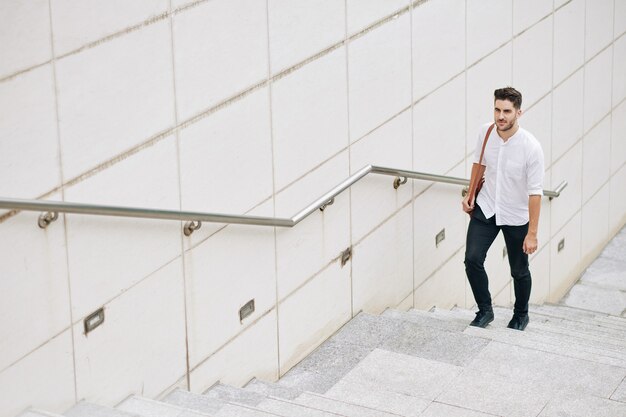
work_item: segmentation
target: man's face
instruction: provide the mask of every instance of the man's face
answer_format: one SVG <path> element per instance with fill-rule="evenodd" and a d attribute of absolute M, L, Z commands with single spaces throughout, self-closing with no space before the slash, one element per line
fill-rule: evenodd
<path fill-rule="evenodd" d="M 509 130 L 515 126 L 517 122 L 517 120 L 521 114 L 521 110 L 515 109 L 512 102 L 505 100 L 495 100 L 494 111 L 494 120 L 496 123 L 498 131 L 505 131 Z"/>

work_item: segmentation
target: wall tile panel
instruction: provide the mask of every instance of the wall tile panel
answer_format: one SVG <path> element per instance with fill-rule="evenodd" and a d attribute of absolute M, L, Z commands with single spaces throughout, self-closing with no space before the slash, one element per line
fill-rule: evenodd
<path fill-rule="evenodd" d="M 0 136 L 0 178 L 11 178 L 10 181 L 0 181 L 0 195 L 15 198 L 35 198 L 49 191 L 60 184 L 60 165 L 58 157 L 58 139 L 56 125 L 56 117 L 53 74 L 51 65 L 47 65 L 4 82 L 0 83 Z"/>
<path fill-rule="evenodd" d="M 296 2 L 288 0 L 268 0 L 270 64 L 272 75 L 290 67 L 343 40 L 346 32 L 345 3 L 332 0 L 310 0 L 306 2 Z"/>
<path fill-rule="evenodd" d="M 396 190 L 392 185 L 395 177 L 374 174 L 370 174 L 351 187 L 350 193 L 351 199 L 351 219 L 352 241 L 357 242 L 367 233 L 408 202 L 412 196 L 412 185 L 410 180 Z M 412 149 L 411 120 L 411 113 L 407 110 L 353 145 L 350 152 L 352 174 L 369 164 L 404 169 L 412 169 L 411 153 Z"/>
<path fill-rule="evenodd" d="M 581 213 L 579 212 L 552 238 L 550 251 L 551 255 L 550 274 L 550 294 L 548 302 L 556 303 L 563 297 L 574 283 L 574 279 L 581 271 Z M 564 239 L 564 247 L 562 251 L 558 251 L 559 242 Z"/>
<path fill-rule="evenodd" d="M 130 2 L 122 0 L 115 0 L 103 2 L 96 0 L 51 0 L 52 21 L 54 33 L 54 42 L 55 54 L 59 56 L 84 46 L 89 43 L 99 40 L 105 37 L 139 24 L 148 19 L 156 17 L 168 11 L 169 7 L 168 0 L 143 0 Z"/>
<path fill-rule="evenodd" d="M 523 93 L 523 103 L 527 107 L 533 104 L 551 90 L 552 86 L 552 19 L 551 17 L 542 21 L 513 40 L 513 86 Z"/>
<path fill-rule="evenodd" d="M 612 89 L 611 80 L 612 48 L 609 48 L 588 63 L 585 68 L 584 95 L 584 131 L 586 132 L 590 129 L 611 111 L 611 101 Z"/>
<path fill-rule="evenodd" d="M 392 308 L 401 303 L 413 290 L 412 217 L 412 206 L 403 209 L 391 219 L 383 224 L 354 248 L 352 264 L 352 286 L 354 311 L 364 311 L 374 313 L 380 313 L 386 308 Z"/>
<path fill-rule="evenodd" d="M 626 163 L 626 101 L 625 101 L 613 110 L 611 118 L 611 150 L 610 165 L 612 174 L 616 172 L 623 167 L 624 163 Z"/>
<path fill-rule="evenodd" d="M 342 47 L 319 59 L 308 64 L 274 83 L 272 89 L 272 110 L 276 187 L 280 190 L 349 145 L 348 124 L 346 61 L 346 48 Z"/>
<path fill-rule="evenodd" d="M 68 330 L 53 338 L 47 343 L 14 365 L 0 373 L 0 389 L 3 394 L 0 398 L 0 409 L 4 415 L 8 417 L 17 415 L 27 408 L 32 407 L 58 413 L 62 413 L 73 405 L 75 401 L 74 368 L 73 362 L 71 330 Z"/>
<path fill-rule="evenodd" d="M 467 130 L 466 134 L 467 140 L 467 155 L 473 155 L 477 141 L 478 131 L 483 124 L 488 122 L 493 121 L 493 94 L 494 90 L 511 84 L 512 63 L 511 62 L 512 46 L 508 44 L 483 60 L 473 67 L 468 69 L 467 74 L 467 94 L 466 98 L 467 120 Z"/>
<path fill-rule="evenodd" d="M 215 352 L 218 348 L 247 327 L 255 320 L 275 306 L 276 294 L 276 280 L 274 248 L 274 232 L 272 228 L 254 228 L 253 226 L 231 225 L 185 254 L 187 285 L 187 301 L 189 329 L 189 350 L 191 367 L 194 367 Z M 238 311 L 251 299 L 255 299 L 255 312 L 241 323 Z"/>
<path fill-rule="evenodd" d="M 585 59 L 589 59 L 613 41 L 613 22 L 614 0 L 593 0 L 591 1 L 586 1 L 586 5 L 585 40 Z"/>
<path fill-rule="evenodd" d="M 610 184 L 606 183 L 583 207 L 582 212 L 581 247 L 581 254 L 586 262 L 592 262 L 599 254 L 601 250 L 607 242 L 609 235 L 609 200 Z"/>
<path fill-rule="evenodd" d="M 351 141 L 357 140 L 411 104 L 411 62 L 410 15 L 406 13 L 363 35 L 350 43 L 348 58 L 349 86 L 350 131 Z"/>
<path fill-rule="evenodd" d="M 416 171 L 443 175 L 464 159 L 466 137 L 465 136 L 465 102 L 464 98 L 465 84 L 465 76 L 460 76 L 416 104 L 413 110 L 413 166 Z M 416 194 L 424 190 L 431 183 L 424 181 L 414 181 L 414 187 Z"/>
<path fill-rule="evenodd" d="M 138 285 L 105 305 L 105 323 L 85 336 L 82 321 L 74 326 L 74 343 L 76 354 L 76 375 L 78 398 L 101 404 L 117 404 L 132 393 L 140 393 L 152 399 L 186 373 L 186 353 L 184 301 L 184 288 L 181 262 L 179 258 L 147 278 Z"/>
<path fill-rule="evenodd" d="M 531 294 L 529 302 L 532 304 L 542 304 L 548 300 L 550 285 L 550 245 L 548 245 L 533 256 L 530 261 L 530 267 L 532 278 L 532 285 Z"/>
<path fill-rule="evenodd" d="M 552 160 L 552 95 L 551 93 L 529 108 L 522 104 L 522 110 L 526 109 L 519 121 L 520 126 L 532 133 L 540 143 L 544 154 L 544 165 L 547 170 L 550 167 Z M 549 184 L 545 181 L 544 186 Z"/>
<path fill-rule="evenodd" d="M 176 89 L 179 121 L 185 120 L 233 96 L 266 79 L 268 74 L 268 55 L 266 2 L 254 0 L 211 0 L 198 5 L 176 15 L 173 20 L 174 49 L 176 74 Z"/>
<path fill-rule="evenodd" d="M 37 225 L 39 212 L 22 212 L 0 224 L 0 255 L 0 292 L 2 299 L 0 306 L 0 370 L 4 369 L 18 360 L 70 326 L 69 295 L 63 216 L 43 231 Z M 52 200 L 60 200 L 60 195 L 53 195 Z"/>
<path fill-rule="evenodd" d="M 473 299 L 470 292 L 468 295 L 470 302 L 466 302 L 465 275 L 463 262 L 464 254 L 464 250 L 459 250 L 446 262 L 441 267 L 437 272 L 415 289 L 414 296 L 414 309 L 428 310 L 434 306 L 443 309 L 450 309 L 456 305 L 467 308 L 473 304 Z"/>
<path fill-rule="evenodd" d="M 67 234 L 74 320 L 80 320 L 88 314 L 135 284 L 178 256 L 181 251 L 180 233 L 182 233 L 180 223 L 175 221 L 108 217 L 102 216 L 67 215 Z M 68 201 L 113 205 L 170 209 L 177 209 L 179 205 L 175 142 L 171 136 L 162 142 L 118 163 L 72 187 L 66 189 L 65 196 Z"/>
<path fill-rule="evenodd" d="M 612 105 L 616 106 L 626 98 L 626 36 L 622 36 L 620 39 L 616 40 L 613 46 L 613 67 L 612 80 L 613 84 Z"/>
<path fill-rule="evenodd" d="M 623 165 L 622 168 L 613 175 L 610 182 L 610 201 L 609 214 L 610 228 L 609 230 L 611 234 L 615 234 L 623 227 L 626 222 L 626 194 L 623 192 L 626 181 L 626 165 Z"/>
<path fill-rule="evenodd" d="M 551 215 L 551 235 L 554 239 L 555 234 L 562 228 L 581 207 L 582 181 L 582 169 L 583 157 L 582 152 L 583 146 L 581 141 L 574 147 L 562 158 L 554 164 L 552 169 L 553 187 L 557 185 L 556 183 L 566 179 L 568 186 L 558 198 L 552 200 Z"/>
<path fill-rule="evenodd" d="M 583 118 L 584 114 L 583 99 L 584 90 L 583 77 L 583 71 L 580 70 L 561 85 L 554 90 L 553 95 L 552 138 L 552 164 L 556 161 L 576 143 L 583 136 Z"/>
<path fill-rule="evenodd" d="M 297 288 L 313 275 L 321 270 L 350 245 L 350 204 L 348 192 L 344 192 L 335 198 L 334 203 L 321 213 L 318 209 L 294 227 L 277 229 L 276 236 L 278 283 L 278 296 L 280 300 Z M 276 196 L 276 210 L 277 216 L 290 218 L 298 212 L 349 176 L 348 159 L 348 152 L 346 151 L 326 163 L 287 189 Z"/>
<path fill-rule="evenodd" d="M 168 23 L 163 21 L 98 46 L 68 57 L 57 62 L 59 121 L 65 179 L 73 178 L 144 141 L 153 135 L 173 125 L 173 105 L 172 70 L 170 48 L 170 32 Z"/>
<path fill-rule="evenodd" d="M 183 210 L 206 212 L 243 214 L 270 197 L 273 191 L 272 168 L 272 148 L 270 128 L 269 93 L 267 88 L 263 88 L 193 124 L 179 132 L 180 148 L 181 201 Z M 195 243 L 200 241 L 216 231 L 218 224 L 205 223 L 202 228 L 193 234 L 189 240 Z M 271 207 L 264 215 L 273 216 L 273 208 Z"/>
<path fill-rule="evenodd" d="M 512 0 L 467 0 L 467 65 L 471 65 L 496 49 L 505 43 L 511 40 L 512 34 Z"/>
<path fill-rule="evenodd" d="M 278 320 L 280 362 L 280 371 L 282 375 L 301 360 L 320 344 L 334 333 L 346 322 L 352 317 L 350 298 L 351 285 L 350 280 L 350 265 L 348 264 L 342 268 L 339 262 L 334 262 L 325 269 L 317 276 L 280 304 Z"/>
<path fill-rule="evenodd" d="M 218 381 L 222 383 L 240 387 L 255 377 L 267 381 L 275 381 L 278 377 L 277 358 L 278 354 L 277 339 L 277 321 L 276 310 L 272 310 L 253 325 L 240 334 L 226 346 L 200 365 L 193 369 L 190 375 L 191 391 L 197 393 L 203 393 Z"/>
<path fill-rule="evenodd" d="M 364 29 L 378 21 L 387 17 L 409 6 L 410 0 L 390 0 L 382 2 L 377 0 L 347 0 L 347 14 L 348 36 L 352 35 Z"/>
<path fill-rule="evenodd" d="M 452 0 L 445 0 L 443 1 L 427 2 L 413 9 L 412 34 L 413 38 L 413 99 L 418 100 L 464 70 L 465 66 L 465 3 Z"/>
<path fill-rule="evenodd" d="M 540 0 L 513 0 L 513 26 L 514 34 L 518 34 L 538 22 L 543 18 L 552 13 L 553 9 L 553 6 L 550 1 Z"/>
<path fill-rule="evenodd" d="M 626 31 L 626 0 L 615 0 L 614 11 L 614 37 L 617 38 L 623 35 Z"/>
<path fill-rule="evenodd" d="M 574 0 L 557 11 L 555 15 L 554 28 L 554 70 L 553 81 L 555 86 L 567 77 L 584 63 L 585 21 L 585 0 Z"/>
<path fill-rule="evenodd" d="M 0 57 L 0 79 L 16 72 L 50 60 L 52 56 L 50 37 L 49 2 L 45 0 L 36 0 L 25 2 L 18 0 L 8 0 L 0 2 Z"/>
<path fill-rule="evenodd" d="M 432 274 L 465 243 L 465 223 L 467 215 L 461 209 L 461 198 L 460 187 L 448 184 L 436 184 L 414 201 L 414 268 L 415 286 L 419 285 Z M 461 164 L 451 171 L 448 175 L 461 177 L 465 164 Z M 445 238 L 437 248 L 435 237 L 445 227 Z"/>
<path fill-rule="evenodd" d="M 583 203 L 587 202 L 609 179 L 610 175 L 610 164 L 606 163 L 611 160 L 611 118 L 607 117 L 598 125 L 587 134 L 583 141 L 583 168 L 582 199 Z"/>

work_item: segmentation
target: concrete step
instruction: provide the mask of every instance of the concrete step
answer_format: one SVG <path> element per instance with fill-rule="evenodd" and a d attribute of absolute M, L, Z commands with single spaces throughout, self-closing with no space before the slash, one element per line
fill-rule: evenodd
<path fill-rule="evenodd" d="M 113 408 L 103 406 L 82 401 L 62 414 L 67 417 L 131 417 L 135 416 L 134 414 Z"/>
<path fill-rule="evenodd" d="M 394 319 L 402 320 L 414 323 L 421 326 L 435 328 L 440 330 L 455 331 L 461 332 L 465 329 L 466 325 L 458 322 L 441 319 L 426 311 L 417 310 L 401 311 L 392 309 L 388 309 L 383 312 L 382 316 Z"/>
<path fill-rule="evenodd" d="M 204 396 L 221 400 L 227 402 L 246 405 L 251 407 L 255 407 L 269 396 L 241 388 L 236 387 L 219 383 L 218 383 L 203 393 Z"/>
<path fill-rule="evenodd" d="M 278 384 L 261 380 L 255 378 L 243 387 L 247 391 L 263 395 L 267 397 L 272 397 L 288 399 L 294 399 L 300 395 L 303 391 L 279 385 Z"/>
<path fill-rule="evenodd" d="M 344 401 L 342 401 L 322 395 L 314 393 L 304 392 L 294 400 L 294 402 L 311 407 L 348 417 L 397 417 L 397 414 L 392 414 Z"/>
<path fill-rule="evenodd" d="M 561 300 L 561 304 L 572 307 L 581 308 L 604 313 L 616 316 L 622 316 L 626 315 L 626 292 L 615 289 L 609 289 L 580 283 L 573 286 L 569 293 Z"/>
<path fill-rule="evenodd" d="M 609 330 L 615 330 L 626 331 L 626 319 L 624 318 L 611 316 L 601 313 L 587 311 L 564 306 L 541 305 L 543 306 L 532 306 L 530 309 L 530 315 L 540 315 L 546 317 L 560 318 L 569 322 L 578 323 L 583 323 L 608 329 Z M 586 314 L 576 314 L 581 312 Z"/>
<path fill-rule="evenodd" d="M 20 414 L 18 417 L 62 417 L 62 415 L 61 414 L 57 414 L 42 410 L 36 409 L 29 409 Z"/>
<path fill-rule="evenodd" d="M 229 403 L 220 399 L 212 398 L 199 394 L 192 393 L 182 390 L 176 390 L 169 395 L 162 401 L 171 404 L 208 414 L 214 417 L 275 417 L 275 414 L 269 413 L 252 407 Z"/>
<path fill-rule="evenodd" d="M 204 413 L 175 405 L 137 396 L 131 396 L 118 405 L 116 408 L 120 410 L 137 416 L 146 417 L 210 417 L 211 414 Z"/>
<path fill-rule="evenodd" d="M 268 398 L 259 404 L 259 409 L 284 417 L 336 417 L 341 416 L 346 417 L 345 415 L 329 412 L 307 405 L 300 404 L 283 399 Z"/>

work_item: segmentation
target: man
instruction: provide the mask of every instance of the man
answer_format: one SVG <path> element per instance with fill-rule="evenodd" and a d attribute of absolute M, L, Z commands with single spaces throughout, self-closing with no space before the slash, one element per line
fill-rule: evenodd
<path fill-rule="evenodd" d="M 481 179 L 484 171 L 485 182 L 475 201 L 469 193 L 462 201 L 462 209 L 471 216 L 467 237 L 465 259 L 466 273 L 479 311 L 470 325 L 485 328 L 494 318 L 491 297 L 488 286 L 488 278 L 484 268 L 486 253 L 501 229 L 504 235 L 515 292 L 514 314 L 508 325 L 509 328 L 523 331 L 528 323 L 528 303 L 531 291 L 531 275 L 529 269 L 528 256 L 536 251 L 538 246 L 537 233 L 543 189 L 544 158 L 540 143 L 533 135 L 519 126 L 518 120 L 521 116 L 522 94 L 512 87 L 494 90 L 494 120 L 496 129 L 491 130 L 484 152 L 482 163 L 478 163 L 486 134 L 491 124 L 484 125 L 480 131 L 472 168 L 472 178 Z"/>

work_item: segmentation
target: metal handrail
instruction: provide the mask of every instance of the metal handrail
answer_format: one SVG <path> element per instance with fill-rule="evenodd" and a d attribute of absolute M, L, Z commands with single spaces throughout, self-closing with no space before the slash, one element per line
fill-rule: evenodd
<path fill-rule="evenodd" d="M 5 198 L 0 196 L 0 208 L 33 211 L 39 211 L 48 212 L 41 215 L 39 221 L 39 226 L 43 228 L 56 219 L 58 213 L 67 213 L 142 218 L 189 221 L 185 226 L 185 234 L 188 235 L 200 227 L 201 222 L 210 222 L 283 227 L 293 227 L 305 218 L 318 209 L 324 210 L 326 206 L 332 204 L 336 196 L 370 173 L 379 174 L 397 177 L 394 183 L 394 189 L 405 183 L 407 178 L 467 186 L 469 185 L 469 179 L 431 174 L 407 170 L 368 165 L 364 167 L 321 196 L 290 218 L 281 218 L 258 216 L 166 210 L 132 207 L 109 206 L 77 203 Z M 558 197 L 567 185 L 567 181 L 563 181 L 554 191 L 544 189 L 544 196 L 551 198 Z"/>

